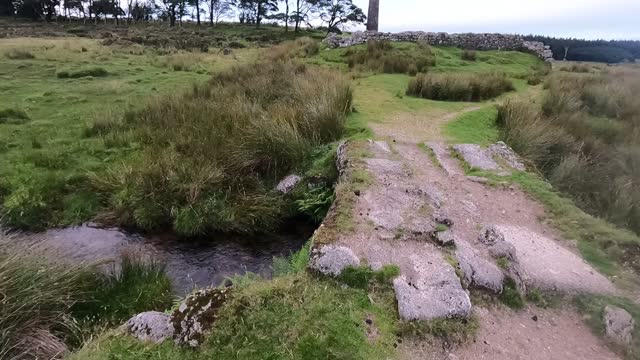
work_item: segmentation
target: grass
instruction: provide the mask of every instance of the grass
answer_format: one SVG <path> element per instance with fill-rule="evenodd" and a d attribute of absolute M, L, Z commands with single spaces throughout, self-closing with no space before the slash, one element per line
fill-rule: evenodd
<path fill-rule="evenodd" d="M 480 326 L 479 321 L 475 316 L 468 319 L 442 319 L 430 321 L 414 321 L 401 323 L 399 327 L 399 334 L 403 337 L 423 339 L 429 336 L 434 336 L 440 338 L 445 341 L 445 344 L 452 345 L 461 345 L 469 341 L 474 338 L 478 331 Z"/>
<path fill-rule="evenodd" d="M 482 74 L 475 74 L 460 73 L 456 74 L 420 74 L 410 81 L 407 89 L 406 94 L 427 99 L 443 101 L 459 101 L 474 102 L 486 100 L 499 96 L 503 93 L 515 90 L 513 83 L 503 74 L 494 73 Z"/>
<path fill-rule="evenodd" d="M 94 218 L 103 206 L 103 199 L 94 189 L 87 174 L 101 171 L 113 164 L 120 164 L 139 151 L 138 144 L 128 141 L 125 134 L 104 137 L 85 134 L 87 123 L 92 124 L 94 119 L 119 118 L 128 109 L 141 109 L 150 98 L 187 91 L 194 83 L 204 83 L 211 77 L 207 73 L 187 72 L 173 72 L 158 60 L 167 53 L 131 44 L 119 47 L 108 47 L 95 40 L 82 38 L 58 38 L 52 39 L 30 38 L 0 38 L 0 54 L 15 49 L 32 52 L 36 58 L 31 60 L 14 60 L 0 56 L 0 110 L 13 109 L 23 111 L 29 119 L 0 121 L 0 146 L 4 149 L 0 158 L 0 182 L 5 190 L 0 192 L 0 202 L 4 207 L 5 222 L 22 228 L 33 229 L 74 224 Z M 214 52 L 203 54 L 200 66 L 208 72 L 219 72 L 235 65 L 252 61 L 258 53 L 256 49 L 235 50 L 233 58 Z M 56 68 L 81 69 L 99 63 L 110 75 L 106 77 L 67 79 L 56 79 Z M 58 154 L 66 160 L 61 168 L 37 167 L 31 160 L 35 150 L 50 154 Z"/>
<path fill-rule="evenodd" d="M 79 346 L 97 328 L 119 323 L 142 309 L 162 309 L 171 303 L 170 285 L 161 267 L 149 266 L 132 257 L 123 258 L 122 266 L 110 275 L 99 272 L 98 264 L 71 265 L 48 258 L 46 249 L 36 246 L 29 247 L 19 244 L 0 232 L 0 293 L 2 297 L 2 311 L 0 315 L 0 358 L 51 358 L 58 355 L 68 347 Z"/>
<path fill-rule="evenodd" d="M 180 235 L 192 236 L 214 231 L 248 233 L 273 229 L 287 216 L 287 199 L 273 189 L 278 181 L 294 171 L 305 172 L 316 149 L 341 137 L 346 115 L 351 108 L 352 93 L 348 81 L 338 74 L 291 61 L 272 60 L 227 71 L 213 77 L 207 85 L 198 87 L 183 95 L 157 99 L 143 110 L 126 114 L 117 132 L 130 132 L 135 142 L 143 146 L 140 156 L 121 166 L 113 167 L 106 174 L 94 176 L 96 187 L 109 198 L 107 217 L 118 224 L 133 225 L 146 231 L 169 226 Z M 324 215 L 331 198 L 331 190 L 306 195 L 298 205 L 305 212 L 318 219 Z"/>
<path fill-rule="evenodd" d="M 69 78 L 74 79 L 86 77 L 105 77 L 109 75 L 108 71 L 101 67 L 91 67 L 82 69 L 74 70 L 69 70 L 71 71 L 66 70 L 60 71 L 56 73 L 56 77 L 62 79 L 67 79 Z"/>
<path fill-rule="evenodd" d="M 515 283 L 513 279 L 507 279 L 503 286 L 503 291 L 498 296 L 501 302 L 510 308 L 516 310 L 524 308 L 525 304 L 525 300 L 519 292 Z"/>
<path fill-rule="evenodd" d="M 417 44 L 415 48 L 409 48 L 396 45 L 389 41 L 376 41 L 370 40 L 365 47 L 352 47 L 347 50 L 344 56 L 350 69 L 360 72 L 387 73 L 391 74 L 396 73 L 400 73 L 414 75 L 420 72 L 427 72 L 429 68 L 435 65 L 435 59 L 431 51 L 431 47 L 427 45 Z"/>
<path fill-rule="evenodd" d="M 640 116 L 640 107 L 632 94 L 640 88 L 640 72 L 630 67 L 620 67 L 604 73 L 591 74 L 557 73 L 550 76 L 545 84 L 548 92 L 541 105 L 533 105 L 522 102 L 510 102 L 501 108 L 499 120 L 503 128 L 502 137 L 518 152 L 537 166 L 554 186 L 572 196 L 580 207 L 590 213 L 637 232 L 640 232 L 640 188 L 634 180 L 640 175 L 637 171 L 640 167 L 640 148 L 638 144 L 638 120 Z"/>
<path fill-rule="evenodd" d="M 12 108 L 7 108 L 0 110 L 0 124 L 5 124 L 5 123 L 17 125 L 23 124 L 31 119 L 24 110 Z"/>
<path fill-rule="evenodd" d="M 169 341 L 159 345 L 144 344 L 114 331 L 99 337 L 69 358 L 86 360 L 116 358 L 120 359 L 161 358 L 166 360 L 187 358 L 192 359 L 309 359 L 328 358 L 363 359 L 384 359 L 392 354 L 395 343 L 398 323 L 393 294 L 389 282 L 398 272 L 397 267 L 386 267 L 377 273 L 367 269 L 354 269 L 343 279 L 353 283 L 350 288 L 335 280 L 317 278 L 305 273 L 309 252 L 310 243 L 287 259 L 281 259 L 279 268 L 283 268 L 271 282 L 249 275 L 236 279 L 231 299 L 221 308 L 214 328 L 202 346 L 196 351 L 181 349 Z"/>
<path fill-rule="evenodd" d="M 498 112 L 495 106 L 489 105 L 477 110 L 464 113 L 453 121 L 447 123 L 444 128 L 444 135 L 451 141 L 455 143 L 472 143 L 487 146 L 494 143 L 499 140 L 499 132 L 495 124 Z"/>
<path fill-rule="evenodd" d="M 624 298 L 616 297 L 588 295 L 583 295 L 575 298 L 575 303 L 576 307 L 585 317 L 587 323 L 596 334 L 604 337 L 605 333 L 605 327 L 603 319 L 604 309 L 607 305 L 619 307 L 629 312 L 637 324 L 640 319 L 640 307 L 632 301 Z M 622 347 L 610 344 L 621 353 L 628 359 L 637 359 L 640 354 L 640 331 L 636 325 L 632 333 L 633 338 L 629 347 Z"/>

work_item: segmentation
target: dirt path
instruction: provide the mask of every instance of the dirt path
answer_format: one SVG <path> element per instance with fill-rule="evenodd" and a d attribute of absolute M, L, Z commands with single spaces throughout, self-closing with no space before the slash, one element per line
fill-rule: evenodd
<path fill-rule="evenodd" d="M 354 231 L 339 233 L 334 245 L 343 251 L 340 258 L 345 265 L 365 261 L 375 269 L 388 264 L 400 266 L 401 276 L 393 282 L 400 315 L 405 320 L 428 320 L 458 316 L 477 315 L 481 327 L 475 341 L 458 348 L 443 349 L 442 344 L 430 342 L 402 343 L 400 352 L 405 359 L 618 359 L 598 338 L 593 335 L 578 315 L 570 309 L 540 309 L 530 307 L 517 313 L 503 306 L 486 309 L 472 305 L 467 288 L 477 288 L 498 294 L 503 291 L 506 279 L 511 279 L 522 293 L 534 288 L 565 293 L 612 293 L 616 291 L 611 282 L 582 260 L 575 248 L 560 238 L 556 232 L 540 222 L 545 209 L 514 186 L 488 186 L 482 179 L 466 177 L 459 160 L 453 157 L 447 144 L 440 142 L 442 126 L 461 114 L 440 112 L 421 120 L 413 116 L 409 120 L 399 115 L 373 126 L 376 136 L 387 141 L 372 141 L 367 144 L 367 156 L 361 161 L 351 161 L 351 165 L 367 172 L 374 178 L 373 185 L 357 195 L 353 211 Z M 429 143 L 430 151 L 419 145 L 426 139 L 437 140 Z M 497 165 L 496 172 L 511 171 L 508 167 Z M 320 250 L 318 258 L 322 259 L 324 253 Z M 479 107 L 470 107 L 467 112 Z"/>

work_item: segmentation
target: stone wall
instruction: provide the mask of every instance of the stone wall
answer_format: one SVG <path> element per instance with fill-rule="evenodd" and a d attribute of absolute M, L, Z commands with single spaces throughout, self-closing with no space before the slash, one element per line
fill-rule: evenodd
<path fill-rule="evenodd" d="M 532 53 L 547 61 L 551 60 L 553 55 L 549 47 L 540 42 L 533 42 L 525 41 L 521 36 L 505 34 L 477 33 L 468 33 L 456 34 L 425 32 L 404 32 L 396 33 L 368 32 L 356 32 L 348 36 L 343 36 L 330 33 L 324 41 L 332 48 L 342 47 L 346 47 L 363 44 L 370 40 L 387 40 L 395 42 L 422 42 L 436 46 L 453 46 L 466 49 L 481 50 L 504 50 L 523 51 Z"/>

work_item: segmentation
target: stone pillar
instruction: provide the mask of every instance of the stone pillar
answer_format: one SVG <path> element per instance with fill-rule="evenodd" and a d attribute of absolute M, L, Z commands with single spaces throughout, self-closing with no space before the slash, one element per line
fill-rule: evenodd
<path fill-rule="evenodd" d="M 367 31 L 376 31 L 377 33 L 379 26 L 378 24 L 379 20 L 379 0 L 369 0 L 368 17 L 367 27 Z"/>

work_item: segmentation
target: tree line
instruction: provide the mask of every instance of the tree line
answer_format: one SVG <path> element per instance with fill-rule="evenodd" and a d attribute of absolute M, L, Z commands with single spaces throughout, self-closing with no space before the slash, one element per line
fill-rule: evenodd
<path fill-rule="evenodd" d="M 550 46 L 553 52 L 555 60 L 582 61 L 588 61 L 610 63 L 618 63 L 640 59 L 640 41 L 626 40 L 587 40 L 568 38 L 559 38 L 535 35 L 529 35 L 524 38 L 531 41 L 540 41 Z"/>
<path fill-rule="evenodd" d="M 349 24 L 364 23 L 367 18 L 362 9 L 355 5 L 352 0 L 127 0 L 125 5 L 119 0 L 0 0 L 0 16 L 12 16 L 36 20 L 50 21 L 64 19 L 83 19 L 97 22 L 102 19 L 113 18 L 117 23 L 122 20 L 133 22 L 156 20 L 167 21 L 170 26 L 180 25 L 184 19 L 191 19 L 199 25 L 207 22 L 213 27 L 224 19 L 235 19 L 243 24 L 252 24 L 258 27 L 265 21 L 272 21 L 283 23 L 287 31 L 291 27 L 297 32 L 304 26 L 312 27 L 312 22 L 322 22 L 329 30 L 338 32 Z"/>

